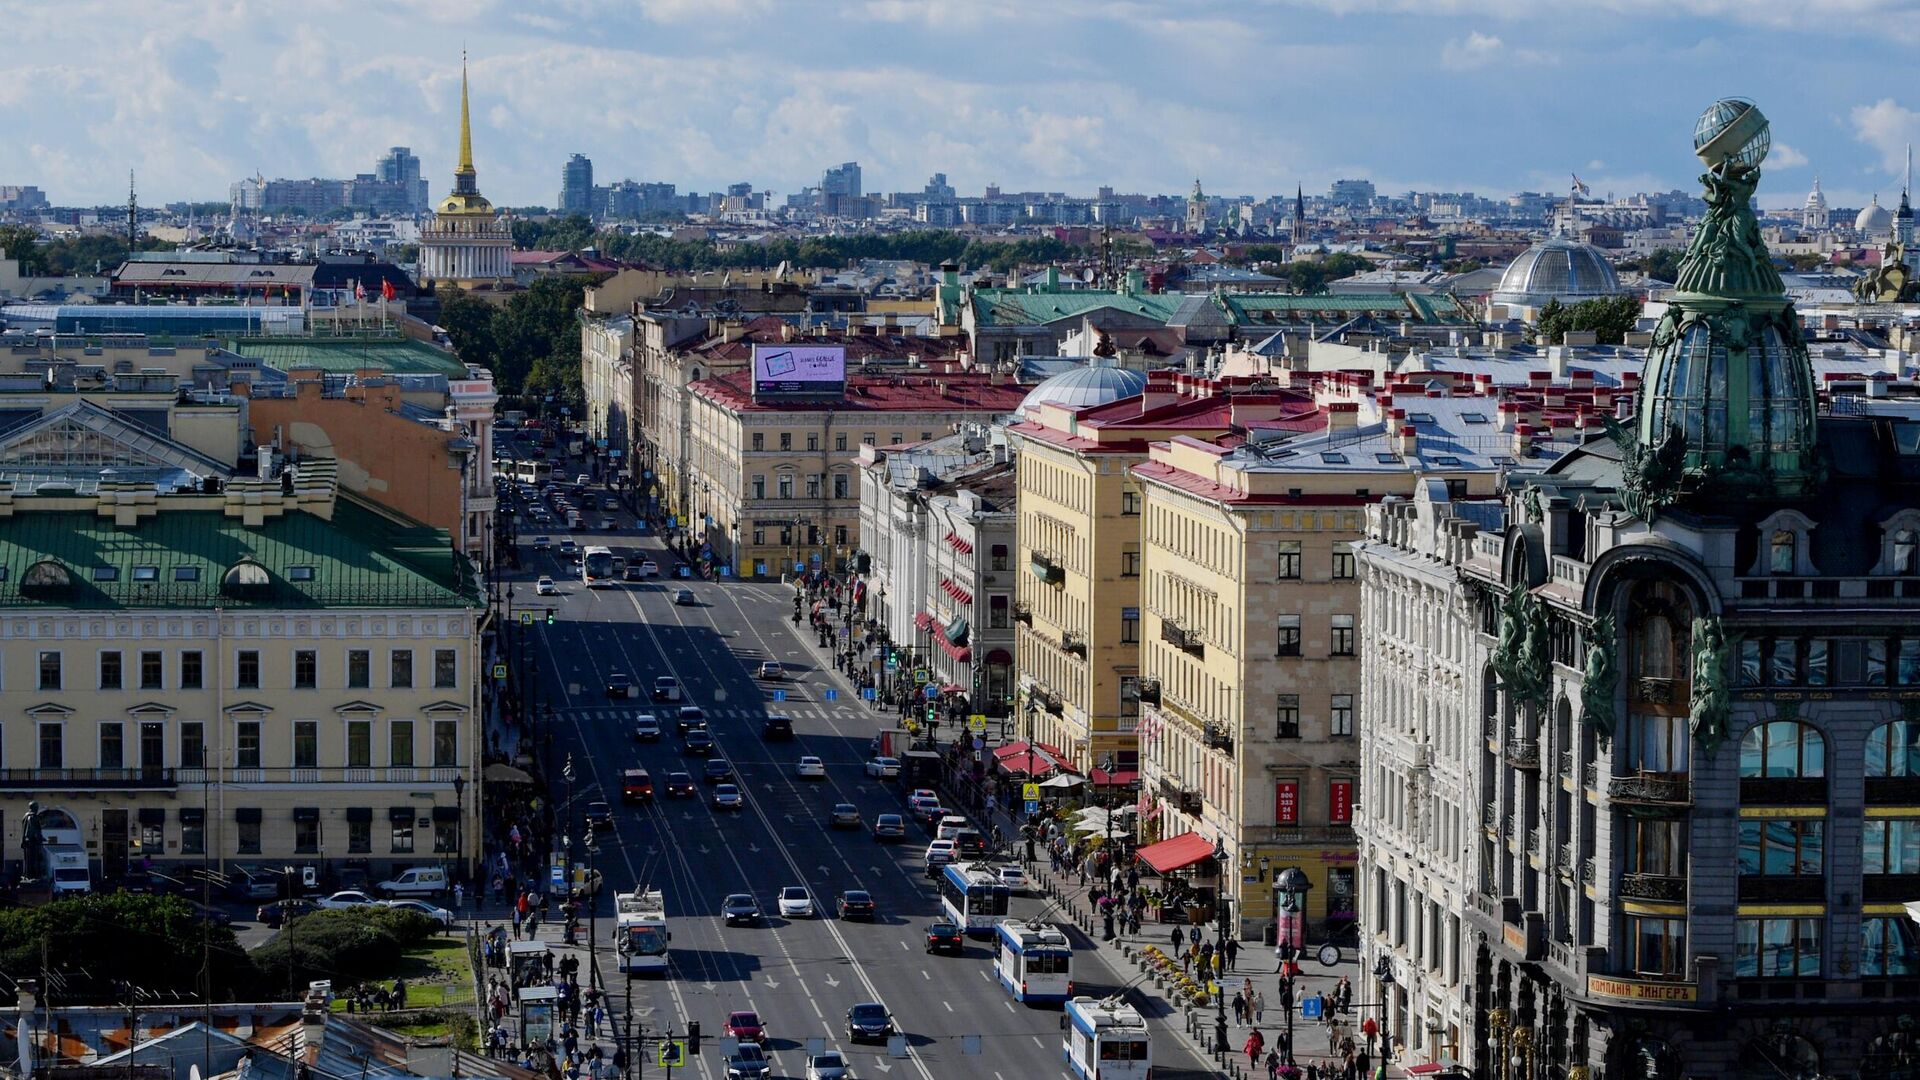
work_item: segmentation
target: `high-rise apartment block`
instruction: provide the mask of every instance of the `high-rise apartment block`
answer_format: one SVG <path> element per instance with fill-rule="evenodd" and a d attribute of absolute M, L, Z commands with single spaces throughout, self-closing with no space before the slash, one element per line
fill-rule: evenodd
<path fill-rule="evenodd" d="M 557 208 L 562 213 L 593 214 L 594 208 L 593 166 L 591 160 L 581 153 L 574 153 L 565 164 L 562 171 L 562 182 Z"/>

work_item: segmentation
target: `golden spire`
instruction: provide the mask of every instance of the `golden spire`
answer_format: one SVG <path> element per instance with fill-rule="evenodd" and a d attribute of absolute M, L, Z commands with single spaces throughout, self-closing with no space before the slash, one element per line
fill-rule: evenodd
<path fill-rule="evenodd" d="M 467 56 L 463 49 L 462 66 L 462 85 L 460 147 L 460 153 L 457 172 L 470 174 L 476 172 L 473 159 L 468 97 Z"/>

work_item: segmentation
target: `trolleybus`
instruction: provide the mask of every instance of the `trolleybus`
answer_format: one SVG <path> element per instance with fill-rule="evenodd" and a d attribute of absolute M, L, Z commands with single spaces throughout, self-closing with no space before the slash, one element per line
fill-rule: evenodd
<path fill-rule="evenodd" d="M 1063 1053 L 1068 1071 L 1081 1080 L 1149 1080 L 1152 1074 L 1150 1033 L 1139 1011 L 1118 998 L 1097 999 L 1081 996 L 1066 1001 Z"/>
<path fill-rule="evenodd" d="M 1044 923 L 1007 920 L 998 925 L 995 970 L 998 981 L 1007 988 L 1017 1002 L 1064 1002 L 1072 996 L 1071 968 L 1073 951 L 1069 938 L 1058 927 Z"/>

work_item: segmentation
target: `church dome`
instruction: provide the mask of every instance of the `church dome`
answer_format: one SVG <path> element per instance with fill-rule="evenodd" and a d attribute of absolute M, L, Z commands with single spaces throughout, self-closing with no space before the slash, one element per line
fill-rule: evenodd
<path fill-rule="evenodd" d="M 1855 220 L 1855 230 L 1864 235 L 1871 236 L 1890 233 L 1893 222 L 1892 212 L 1879 205 L 1876 194 L 1869 206 L 1861 210 Z"/>
<path fill-rule="evenodd" d="M 1492 297 L 1494 303 L 1538 308 L 1554 298 L 1566 305 L 1623 293 L 1614 270 L 1597 248 L 1569 237 L 1557 236 L 1538 242 L 1514 260 L 1505 271 Z"/>
<path fill-rule="evenodd" d="M 1038 384 L 1023 400 L 1020 410 L 1023 414 L 1031 407 L 1041 404 L 1049 404 L 1071 409 L 1081 409 L 1135 396 L 1143 392 L 1147 383 L 1147 376 L 1140 371 L 1112 366 L 1097 366 L 1089 365 L 1053 376 Z"/>

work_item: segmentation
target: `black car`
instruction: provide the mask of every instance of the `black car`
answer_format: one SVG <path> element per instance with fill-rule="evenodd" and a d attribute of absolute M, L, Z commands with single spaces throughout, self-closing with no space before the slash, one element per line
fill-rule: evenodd
<path fill-rule="evenodd" d="M 730 763 L 723 759 L 714 758 L 707 761 L 703 771 L 703 778 L 706 783 L 715 784 L 732 779 L 733 773 Z"/>
<path fill-rule="evenodd" d="M 677 730 L 683 734 L 696 726 L 704 726 L 706 718 L 703 710 L 696 706 L 681 706 L 676 715 L 676 722 Z"/>
<path fill-rule="evenodd" d="M 692 755 L 705 756 L 713 754 L 715 745 L 713 737 L 709 731 L 702 728 L 687 731 L 683 747 L 684 752 Z"/>
<path fill-rule="evenodd" d="M 291 919 L 295 919 L 318 909 L 316 904 L 309 900 L 301 899 L 275 901 L 261 906 L 256 910 L 256 920 L 270 928 L 279 928 Z"/>
<path fill-rule="evenodd" d="M 725 925 L 757 925 L 763 916 L 755 899 L 749 894 L 730 894 L 723 903 L 723 914 Z"/>
<path fill-rule="evenodd" d="M 877 906 L 870 893 L 865 890 L 849 890 L 842 894 L 837 903 L 838 917 L 844 920 L 859 918 L 873 920 L 877 913 Z"/>
<path fill-rule="evenodd" d="M 793 727 L 791 718 L 783 715 L 769 715 L 763 720 L 762 729 L 762 736 L 764 740 L 773 741 L 782 741 L 791 740 L 794 736 Z"/>
<path fill-rule="evenodd" d="M 665 789 L 668 797 L 693 797 L 696 793 L 695 784 L 690 774 L 682 771 L 677 771 L 669 774 L 666 781 Z"/>
<path fill-rule="evenodd" d="M 614 822 L 613 813 L 610 805 L 603 801 L 595 801 L 589 803 L 584 815 L 585 822 L 593 827 L 603 829 L 612 827 Z"/>
<path fill-rule="evenodd" d="M 884 1040 L 897 1032 L 893 1020 L 885 1005 L 869 1002 L 854 1005 L 847 1011 L 847 1030 L 849 1041 L 857 1043 L 864 1040 Z"/>
<path fill-rule="evenodd" d="M 957 924 L 943 920 L 930 923 L 926 929 L 926 952 L 959 955 L 964 952 L 964 933 Z"/>

